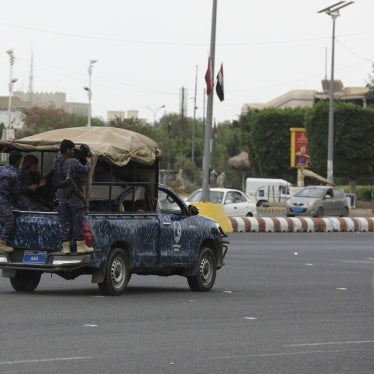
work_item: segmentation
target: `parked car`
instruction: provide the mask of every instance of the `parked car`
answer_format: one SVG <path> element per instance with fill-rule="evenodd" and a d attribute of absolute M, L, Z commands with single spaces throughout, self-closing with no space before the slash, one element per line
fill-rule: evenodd
<path fill-rule="evenodd" d="M 242 191 L 234 189 L 218 188 L 210 188 L 210 202 L 215 203 L 219 203 L 223 204 L 227 216 L 256 216 L 257 214 L 256 203 L 248 198 Z M 194 202 L 198 202 L 202 201 L 202 189 L 199 189 L 194 192 L 185 200 L 188 204 Z"/>
<path fill-rule="evenodd" d="M 310 186 L 302 189 L 287 201 L 286 206 L 286 214 L 288 217 L 301 216 L 324 217 L 323 216 L 349 216 L 349 203 L 346 198 L 344 192 L 340 188 L 328 186 Z"/>

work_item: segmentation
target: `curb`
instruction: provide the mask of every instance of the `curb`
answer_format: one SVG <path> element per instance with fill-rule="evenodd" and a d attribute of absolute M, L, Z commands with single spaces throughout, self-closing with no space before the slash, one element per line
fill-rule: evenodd
<path fill-rule="evenodd" d="M 307 217 L 303 218 L 288 217 L 290 218 L 280 217 L 229 217 L 230 222 L 234 232 L 374 232 L 374 218 L 370 217 L 356 217 L 352 218 L 346 217 L 340 217 L 334 218 L 330 217 L 324 218 L 311 218 Z"/>

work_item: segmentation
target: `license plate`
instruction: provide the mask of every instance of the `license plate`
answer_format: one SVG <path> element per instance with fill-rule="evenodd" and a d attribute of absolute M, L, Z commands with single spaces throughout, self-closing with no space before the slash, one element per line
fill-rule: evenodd
<path fill-rule="evenodd" d="M 36 263 L 34 264 L 41 263 L 45 264 L 47 257 L 47 252 L 30 251 L 26 251 L 24 252 L 23 261 L 25 263 Z"/>
<path fill-rule="evenodd" d="M 299 213 L 302 212 L 302 208 L 298 207 L 294 207 L 293 210 L 295 213 Z"/>

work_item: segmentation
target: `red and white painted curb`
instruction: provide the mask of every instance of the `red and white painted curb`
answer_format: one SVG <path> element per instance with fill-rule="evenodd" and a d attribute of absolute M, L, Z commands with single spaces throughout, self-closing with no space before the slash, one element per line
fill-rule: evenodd
<path fill-rule="evenodd" d="M 337 217 L 315 218 L 305 217 L 301 218 L 289 217 L 290 218 L 282 217 L 228 217 L 234 232 L 374 232 L 374 217 Z"/>

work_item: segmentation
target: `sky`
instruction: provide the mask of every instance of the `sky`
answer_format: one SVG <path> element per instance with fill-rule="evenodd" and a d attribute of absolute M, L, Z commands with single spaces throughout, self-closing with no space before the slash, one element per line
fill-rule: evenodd
<path fill-rule="evenodd" d="M 58 1 L 42 0 L 14 0 L 3 3 L 0 19 L 0 94 L 7 97 L 10 71 L 9 57 L 6 51 L 13 48 L 16 59 L 13 68 L 13 77 L 18 79 L 14 86 L 15 91 L 28 91 L 31 56 L 33 52 L 33 92 L 66 92 L 67 101 L 88 102 L 88 96 L 83 87 L 88 85 L 88 68 L 90 60 L 97 60 L 92 69 L 92 115 L 105 118 L 108 110 L 137 110 L 140 117 L 152 122 L 169 113 L 179 113 L 180 87 L 186 87 L 188 94 L 188 116 L 192 117 L 196 90 L 197 118 L 203 118 L 205 75 L 210 48 L 213 0 L 73 0 Z M 225 99 L 222 103 L 214 95 L 213 116 L 217 122 L 237 120 L 245 103 L 265 103 L 293 89 L 321 90 L 321 80 L 331 76 L 332 17 L 317 11 L 339 2 L 336 0 L 218 0 L 214 76 L 218 73 L 219 67 L 223 62 Z M 358 0 L 343 9 L 336 22 L 335 61 L 335 79 L 341 79 L 345 87 L 363 87 L 368 82 L 374 59 L 374 27 L 372 21 L 374 10 L 374 0 Z"/>

